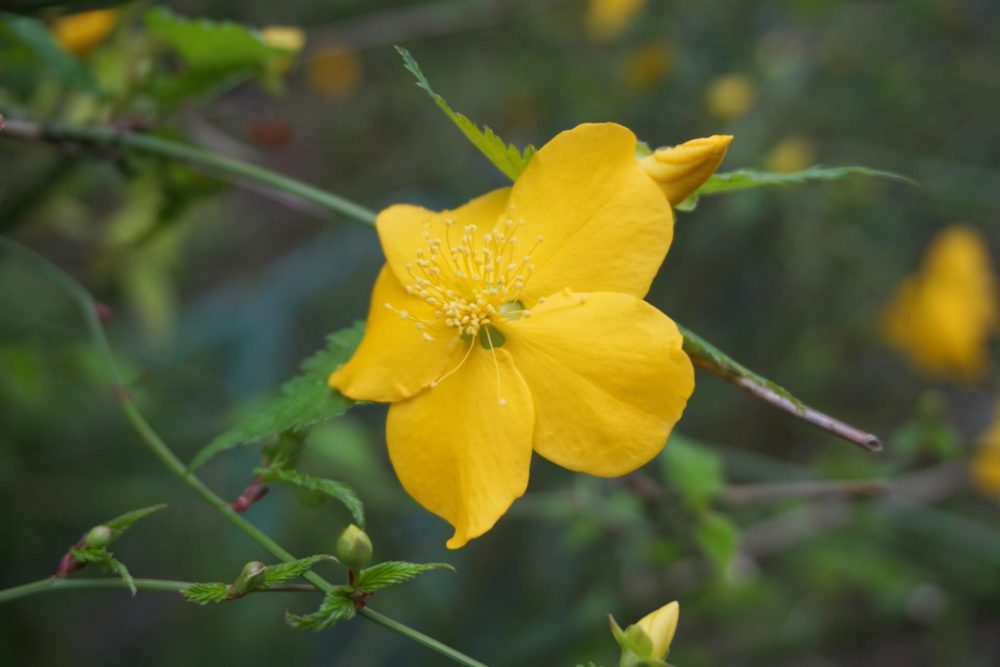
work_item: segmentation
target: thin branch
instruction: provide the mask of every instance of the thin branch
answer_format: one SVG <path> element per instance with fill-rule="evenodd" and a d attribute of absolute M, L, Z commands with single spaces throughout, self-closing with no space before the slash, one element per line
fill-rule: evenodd
<path fill-rule="evenodd" d="M 0 590 L 0 604 L 39 593 L 66 590 L 93 589 L 129 589 L 129 583 L 119 578 L 50 578 L 6 589 Z M 142 578 L 138 578 L 133 580 L 137 589 L 142 590 L 178 592 L 194 584 L 193 582 Z M 250 591 L 254 593 L 297 592 L 319 592 L 318 588 L 309 584 L 278 584 L 265 589 Z"/>
<path fill-rule="evenodd" d="M 823 500 L 831 498 L 861 499 L 886 494 L 891 488 L 890 483 L 883 479 L 870 479 L 868 480 L 820 480 L 794 481 L 782 483 L 741 484 L 729 485 L 723 490 L 720 499 L 724 504 L 742 505 L 790 500 Z"/>

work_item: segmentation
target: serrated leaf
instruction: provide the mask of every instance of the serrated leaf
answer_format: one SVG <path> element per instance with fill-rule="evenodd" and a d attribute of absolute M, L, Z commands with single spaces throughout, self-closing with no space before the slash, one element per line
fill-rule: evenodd
<path fill-rule="evenodd" d="M 661 460 L 665 477 L 690 506 L 703 510 L 722 491 L 724 484 L 721 459 L 716 453 L 699 446 L 692 441 L 675 432 L 671 436 L 661 455 Z"/>
<path fill-rule="evenodd" d="M 425 563 L 421 564 L 398 561 L 387 561 L 361 570 L 355 579 L 354 584 L 356 588 L 371 592 L 379 590 L 411 580 L 423 573 L 434 569 L 445 569 L 454 571 L 454 567 L 445 563 Z"/>
<path fill-rule="evenodd" d="M 677 325 L 684 338 L 683 348 L 696 364 L 709 368 L 714 374 L 731 377 L 744 377 L 771 390 L 776 394 L 788 400 L 801 415 L 807 411 L 804 403 L 784 388 L 770 380 L 761 376 L 747 368 L 690 330 L 682 326 Z"/>
<path fill-rule="evenodd" d="M 727 517 L 718 513 L 706 512 L 700 518 L 695 530 L 695 536 L 702 549 L 718 569 L 724 572 L 729 566 L 739 547 L 739 531 L 735 524 Z"/>
<path fill-rule="evenodd" d="M 148 30 L 173 48 L 188 67 L 195 70 L 238 71 L 260 69 L 281 57 L 287 55 L 286 51 L 268 45 L 257 30 L 232 22 L 219 22 L 200 18 L 194 19 L 181 16 L 164 7 L 156 7 L 145 14 L 145 23 Z"/>
<path fill-rule="evenodd" d="M 229 590 L 226 584 L 218 582 L 210 583 L 196 583 L 180 590 L 180 593 L 189 601 L 201 605 L 226 601 L 229 599 Z"/>
<path fill-rule="evenodd" d="M 359 322 L 350 327 L 331 334 L 327 340 L 327 347 L 304 361 L 301 374 L 282 385 L 279 396 L 255 412 L 248 418 L 217 437 L 196 455 L 190 465 L 191 470 L 197 468 L 216 455 L 239 445 L 251 443 L 281 432 L 299 430 L 341 415 L 353 404 L 351 400 L 330 388 L 326 381 L 331 372 L 350 358 L 359 343 L 364 331 L 364 324 Z"/>
<path fill-rule="evenodd" d="M 363 529 L 365 522 L 363 504 L 352 488 L 344 483 L 317 477 L 286 468 L 259 468 L 254 471 L 266 482 L 276 482 L 288 485 L 298 490 L 320 494 L 323 500 L 331 498 L 341 502 L 350 512 L 356 524 Z"/>
<path fill-rule="evenodd" d="M 356 609 L 350 597 L 350 592 L 345 588 L 341 587 L 326 595 L 323 602 L 317 612 L 305 615 L 297 615 L 286 611 L 285 620 L 292 628 L 315 631 L 319 631 L 331 627 L 339 622 L 349 620 L 356 615 Z"/>
<path fill-rule="evenodd" d="M 88 69 L 60 46 L 46 26 L 39 20 L 29 17 L 8 15 L 0 17 L 0 31 L 6 32 L 28 49 L 44 65 L 46 74 L 93 94 L 102 92 Z"/>
<path fill-rule="evenodd" d="M 88 548 L 80 549 L 75 547 L 70 549 L 70 553 L 77 561 L 95 564 L 104 571 L 118 576 L 125 581 L 133 597 L 137 594 L 137 588 L 133 578 L 125 565 L 113 557 L 112 553 L 103 548 Z"/>
<path fill-rule="evenodd" d="M 513 144 L 507 144 L 487 126 L 480 127 L 464 115 L 453 110 L 442 96 L 434 91 L 413 56 L 404 48 L 397 46 L 396 49 L 403 59 L 405 68 L 413 74 L 417 81 L 417 85 L 427 93 L 437 105 L 470 141 L 475 146 L 502 172 L 512 180 L 516 179 L 524 170 L 536 150 L 531 144 L 522 150 Z"/>
<path fill-rule="evenodd" d="M 101 524 L 113 529 L 114 534 L 112 539 L 117 539 L 123 533 L 133 526 L 137 522 L 145 518 L 166 508 L 167 505 L 163 503 L 143 508 L 125 513 Z"/>
<path fill-rule="evenodd" d="M 264 572 L 263 585 L 267 587 L 286 582 L 302 575 L 320 562 L 327 560 L 336 560 L 333 556 L 322 554 L 312 556 L 286 563 L 282 563 L 267 567 Z"/>
<path fill-rule="evenodd" d="M 856 175 L 883 178 L 904 182 L 913 185 L 917 185 L 916 181 L 896 173 L 859 166 L 848 166 L 830 167 L 814 166 L 800 171 L 781 173 L 745 169 L 714 174 L 693 194 L 675 207 L 683 212 L 693 210 L 701 196 L 759 187 L 791 185 L 815 181 L 826 181 L 837 180 Z"/>

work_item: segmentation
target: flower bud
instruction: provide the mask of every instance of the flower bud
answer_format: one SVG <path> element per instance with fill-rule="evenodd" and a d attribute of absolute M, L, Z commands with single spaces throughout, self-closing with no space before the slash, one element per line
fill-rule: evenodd
<path fill-rule="evenodd" d="M 637 622 L 622 630 L 609 614 L 609 623 L 612 633 L 622 652 L 621 665 L 627 665 L 631 667 L 666 665 L 663 661 L 667 655 L 675 633 L 679 615 L 679 603 L 672 602 L 647 615 Z"/>
<path fill-rule="evenodd" d="M 676 206 L 696 190 L 714 173 L 721 163 L 732 140 L 731 135 L 714 135 L 710 137 L 692 140 L 673 147 L 658 148 L 651 155 L 639 159 L 639 165 L 660 187 L 666 195 L 671 205 Z"/>
<path fill-rule="evenodd" d="M 357 570 L 363 568 L 371 561 L 373 550 L 371 540 L 364 531 L 352 523 L 343 532 L 336 543 L 336 555 L 340 562 L 352 570 Z"/>
<path fill-rule="evenodd" d="M 652 641 L 652 652 L 650 657 L 661 661 L 667 654 L 676 630 L 679 617 L 679 603 L 674 601 L 645 616 L 636 623 L 649 637 Z"/>
<path fill-rule="evenodd" d="M 103 548 L 109 545 L 114 536 L 114 530 L 108 526 L 102 525 L 98 525 L 91 529 L 84 538 L 83 543 L 83 548 Z"/>
<path fill-rule="evenodd" d="M 252 591 L 261 589 L 263 581 L 263 575 L 267 565 L 258 561 L 252 561 L 245 564 L 236 580 L 230 587 L 232 597 L 240 596 Z"/>

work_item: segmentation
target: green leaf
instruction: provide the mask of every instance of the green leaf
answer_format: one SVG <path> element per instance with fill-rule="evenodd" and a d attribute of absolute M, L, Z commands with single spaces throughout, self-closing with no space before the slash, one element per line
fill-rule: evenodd
<path fill-rule="evenodd" d="M 179 591 L 188 601 L 201 605 L 223 602 L 229 599 L 229 590 L 227 584 L 216 582 L 211 583 L 195 583 Z"/>
<path fill-rule="evenodd" d="M 339 622 L 349 620 L 356 615 L 356 609 L 350 595 L 350 591 L 345 587 L 341 587 L 326 595 L 318 611 L 305 615 L 298 615 L 286 612 L 286 621 L 292 628 L 315 631 L 319 631 L 331 627 Z"/>
<path fill-rule="evenodd" d="M 275 60 L 288 54 L 284 51 L 267 44 L 256 29 L 230 22 L 219 22 L 203 19 L 192 19 L 181 16 L 164 7 L 156 7 L 145 14 L 145 23 L 148 30 L 175 50 L 189 68 L 196 70 L 202 70 L 238 72 L 260 70 Z"/>
<path fill-rule="evenodd" d="M 44 66 L 45 74 L 61 80 L 65 83 L 94 94 L 99 94 L 101 90 L 88 69 L 75 58 L 61 47 L 47 27 L 37 19 L 27 17 L 6 15 L 0 17 L 0 31 L 6 32 L 28 49 Z"/>
<path fill-rule="evenodd" d="M 413 74 L 417 81 L 417 85 L 427 93 L 437 105 L 470 141 L 475 146 L 502 172 L 512 180 L 516 179 L 524 170 L 536 150 L 530 145 L 521 150 L 513 144 L 507 144 L 488 127 L 479 127 L 467 117 L 453 110 L 441 95 L 434 91 L 413 56 L 404 48 L 397 46 L 396 49 L 403 59 L 405 68 Z"/>
<path fill-rule="evenodd" d="M 908 177 L 891 172 L 859 166 L 848 166 L 830 167 L 814 166 L 800 171 L 785 173 L 768 172 L 746 169 L 713 174 L 698 190 L 675 207 L 683 212 L 693 210 L 701 196 L 759 187 L 796 184 L 815 181 L 826 181 L 837 180 L 856 175 L 883 178 L 899 181 L 914 185 L 919 184 Z"/>
<path fill-rule="evenodd" d="M 720 572 L 725 572 L 738 550 L 740 541 L 738 528 L 730 519 L 723 515 L 711 512 L 706 512 L 701 517 L 695 531 L 696 538 L 700 546 Z"/>
<path fill-rule="evenodd" d="M 190 465 L 191 470 L 197 468 L 216 455 L 241 444 L 251 443 L 284 431 L 296 431 L 342 415 L 354 402 L 327 386 L 327 378 L 331 372 L 350 358 L 359 343 L 364 331 L 364 326 L 361 322 L 328 336 L 327 347 L 303 362 L 301 374 L 285 383 L 281 388 L 280 395 L 255 412 L 247 419 L 217 437 L 196 455 Z"/>
<path fill-rule="evenodd" d="M 281 468 L 257 468 L 254 473 L 261 475 L 263 481 L 283 483 L 301 491 L 310 492 L 320 494 L 323 500 L 331 498 L 341 502 L 350 512 L 356 524 L 360 527 L 364 527 L 365 523 L 363 504 L 351 487 L 344 483 L 308 475 L 294 470 Z"/>
<path fill-rule="evenodd" d="M 130 528 L 137 522 L 145 518 L 166 508 L 167 504 L 159 504 L 128 512 L 103 523 L 103 525 L 108 526 L 114 533 L 113 539 L 117 539 L 122 534 Z"/>
<path fill-rule="evenodd" d="M 715 374 L 725 377 L 742 377 L 767 388 L 779 396 L 789 401 L 794 409 L 801 414 L 805 414 L 806 408 L 802 402 L 787 390 L 770 380 L 761 376 L 742 365 L 696 334 L 683 326 L 677 325 L 684 338 L 683 349 L 692 359 L 695 364 L 706 368 Z"/>
<path fill-rule="evenodd" d="M 355 580 L 355 588 L 362 589 L 367 592 L 372 592 L 408 581 L 427 571 L 438 569 L 445 569 L 454 571 L 454 567 L 445 563 L 428 563 L 420 564 L 398 561 L 387 561 L 364 569 L 359 572 Z"/>
<path fill-rule="evenodd" d="M 721 459 L 717 454 L 702 447 L 675 432 L 670 438 L 661 455 L 664 474 L 670 483 L 692 507 L 704 510 L 723 488 L 724 482 Z"/>
<path fill-rule="evenodd" d="M 322 554 L 312 556 L 286 563 L 282 563 L 267 567 L 264 572 L 263 585 L 267 587 L 286 582 L 302 575 L 320 562 L 327 560 L 336 560 L 333 556 Z"/>
<path fill-rule="evenodd" d="M 71 548 L 70 553 L 77 561 L 95 564 L 104 571 L 118 576 L 125 581 L 133 597 L 137 594 L 137 588 L 133 578 L 125 565 L 121 562 L 114 558 L 113 554 L 104 548 L 87 548 L 83 549 Z"/>

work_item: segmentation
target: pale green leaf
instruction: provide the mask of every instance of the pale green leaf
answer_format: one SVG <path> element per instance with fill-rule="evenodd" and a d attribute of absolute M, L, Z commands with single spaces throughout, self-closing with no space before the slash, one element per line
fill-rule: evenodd
<path fill-rule="evenodd" d="M 716 453 L 699 446 L 692 441 L 675 432 L 671 436 L 661 455 L 661 460 L 665 477 L 684 499 L 693 507 L 701 509 L 707 507 L 710 501 L 720 493 L 724 485 L 721 459 Z"/>
<path fill-rule="evenodd" d="M 336 560 L 333 556 L 321 554 L 299 559 L 291 562 L 278 564 L 267 567 L 264 571 L 263 586 L 268 587 L 287 582 L 302 575 L 311 569 L 317 564 L 323 561 L 330 560 Z"/>
<path fill-rule="evenodd" d="M 229 590 L 227 584 L 216 582 L 210 583 L 195 583 L 181 590 L 180 593 L 189 601 L 198 604 L 203 605 L 222 602 L 229 599 Z"/>
<path fill-rule="evenodd" d="M 413 74 L 419 87 L 426 91 L 437 105 L 470 141 L 477 148 L 502 172 L 512 180 L 516 179 L 524 170 L 536 149 L 529 145 L 522 150 L 513 144 L 507 144 L 488 127 L 484 126 L 480 127 L 464 115 L 453 110 L 441 95 L 434 91 L 414 58 L 406 49 L 396 46 L 397 50 L 403 59 L 405 68 Z"/>
<path fill-rule="evenodd" d="M 724 571 L 728 568 L 739 547 L 740 538 L 738 527 L 727 517 L 718 513 L 706 512 L 700 518 L 695 530 L 695 536 L 701 548 L 719 570 Z"/>
<path fill-rule="evenodd" d="M 288 485 L 300 491 L 309 492 L 319 494 L 322 500 L 334 499 L 342 503 L 350 512 L 356 524 L 360 527 L 364 527 L 365 523 L 363 504 L 352 488 L 344 483 L 317 477 L 286 468 L 259 468 L 254 471 L 266 482 L 276 482 Z"/>
<path fill-rule="evenodd" d="M 398 561 L 387 561 L 364 569 L 359 572 L 355 580 L 355 587 L 366 592 L 372 592 L 411 580 L 425 572 L 437 569 L 445 569 L 454 571 L 454 567 L 445 563 L 425 563 L 421 564 Z"/>
<path fill-rule="evenodd" d="M 862 176 L 882 178 L 904 182 L 913 185 L 918 185 L 915 181 L 905 176 L 891 172 L 860 166 L 847 166 L 831 167 L 813 166 L 800 171 L 784 173 L 769 172 L 747 169 L 713 174 L 699 189 L 675 207 L 683 212 L 693 210 L 701 196 L 759 187 L 799 184 L 808 182 L 840 180 L 852 176 Z"/>
<path fill-rule="evenodd" d="M 77 561 L 95 564 L 103 571 L 119 576 L 126 583 L 133 597 L 138 592 L 133 578 L 125 565 L 121 562 L 114 558 L 113 554 L 104 548 L 89 548 L 79 549 L 74 547 L 70 549 L 70 553 Z"/>
<path fill-rule="evenodd" d="M 166 504 L 155 505 L 128 512 L 103 523 L 107 527 L 111 528 L 114 533 L 113 539 L 117 539 L 123 533 L 133 526 L 137 522 L 145 518 L 166 508 Z"/>
<path fill-rule="evenodd" d="M 268 45 L 256 29 L 230 22 L 219 22 L 200 18 L 194 19 L 181 16 L 164 7 L 156 7 L 145 14 L 145 23 L 148 30 L 175 50 L 189 68 L 196 70 L 231 71 L 259 70 L 277 59 L 287 55 L 284 50 Z"/>
<path fill-rule="evenodd" d="M 305 615 L 299 615 L 286 612 L 286 621 L 292 628 L 316 631 L 326 629 L 342 621 L 351 620 L 356 614 L 356 609 L 350 597 L 350 590 L 341 587 L 326 595 L 318 611 Z"/>
<path fill-rule="evenodd" d="M 341 415 L 353 404 L 351 400 L 329 387 L 327 381 L 330 373 L 352 356 L 364 332 L 364 323 L 358 323 L 353 326 L 336 332 L 328 337 L 327 347 L 303 362 L 302 373 L 284 384 L 279 395 L 247 418 L 219 436 L 197 453 L 190 465 L 192 469 L 197 468 L 219 453 L 242 444 L 248 444 L 285 431 L 297 431 Z"/>

